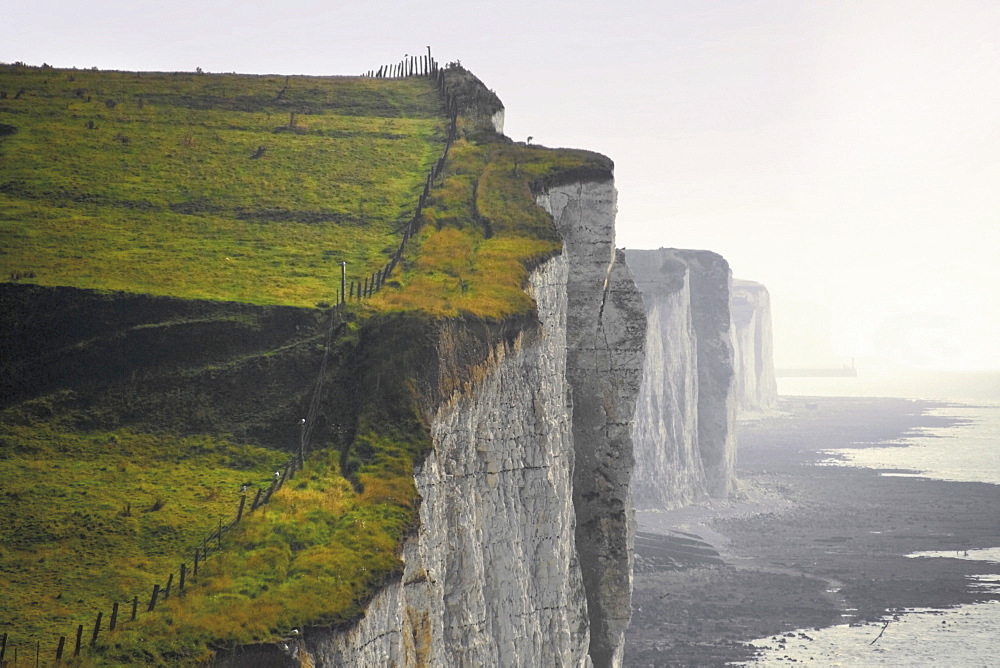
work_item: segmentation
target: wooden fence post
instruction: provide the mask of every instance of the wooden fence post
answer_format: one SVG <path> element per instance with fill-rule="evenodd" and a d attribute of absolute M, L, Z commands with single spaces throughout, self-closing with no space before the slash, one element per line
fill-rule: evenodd
<path fill-rule="evenodd" d="M 244 493 L 240 498 L 236 519 L 237 524 L 241 520 L 245 505 L 246 501 L 246 496 Z"/>
<path fill-rule="evenodd" d="M 56 660 L 61 661 L 64 649 L 65 641 L 65 636 L 61 636 L 58 643 L 56 654 Z"/>
<path fill-rule="evenodd" d="M 90 644 L 92 646 L 96 643 L 99 633 L 103 615 L 103 612 L 98 612 L 97 614 Z"/>
<path fill-rule="evenodd" d="M 159 584 L 154 584 L 152 591 L 150 602 L 148 607 L 147 612 L 151 612 L 154 611 L 158 596 L 159 596 L 160 586 Z"/>
<path fill-rule="evenodd" d="M 115 631 L 117 624 L 117 620 L 119 609 L 119 602 L 113 602 L 113 607 L 110 621 L 109 626 L 109 631 Z"/>
<path fill-rule="evenodd" d="M 258 488 L 255 498 L 251 506 L 251 510 L 255 510 L 259 505 L 261 497 L 263 491 L 262 488 Z"/>
<path fill-rule="evenodd" d="M 74 657 L 79 656 L 81 648 L 81 644 L 83 629 L 83 625 L 79 624 L 77 629 L 75 645 L 74 653 Z"/>
<path fill-rule="evenodd" d="M 167 582 L 163 597 L 166 601 L 169 597 L 174 576 L 174 573 L 170 573 Z"/>
<path fill-rule="evenodd" d="M 187 568 L 185 563 L 180 563 L 180 573 L 179 590 L 182 591 L 184 590 L 186 577 L 186 570 Z"/>
<path fill-rule="evenodd" d="M 131 617 L 131 621 L 135 621 L 137 617 L 138 602 L 139 598 L 136 594 L 133 599 Z"/>
<path fill-rule="evenodd" d="M 8 635 L 5 631 L 0 639 L 0 662 L 2 662 L 5 655 Z"/>

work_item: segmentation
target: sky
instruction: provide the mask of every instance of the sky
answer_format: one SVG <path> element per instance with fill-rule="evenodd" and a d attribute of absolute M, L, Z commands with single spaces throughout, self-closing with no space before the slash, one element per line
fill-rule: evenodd
<path fill-rule="evenodd" d="M 164 2 L 4 0 L 0 61 L 110 69 L 338 75 L 359 73 L 431 48 L 438 62 L 459 61 L 499 94 L 506 107 L 505 133 L 515 140 L 600 151 L 615 160 L 618 201 L 617 244 L 629 248 L 681 247 L 714 250 L 727 258 L 736 277 L 763 282 L 773 298 L 777 366 L 859 365 L 961 370 L 1000 370 L 1000 70 L 1000 3 L 995 0 L 791 0 L 531 1 L 304 0 L 296 3 L 170 0 Z"/>

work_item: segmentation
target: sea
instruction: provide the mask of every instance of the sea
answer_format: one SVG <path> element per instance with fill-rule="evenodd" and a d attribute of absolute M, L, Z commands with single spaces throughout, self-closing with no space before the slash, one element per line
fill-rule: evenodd
<path fill-rule="evenodd" d="M 948 481 L 981 482 L 1000 486 L 1000 372 L 958 373 L 859 371 L 857 378 L 778 378 L 779 396 L 890 397 L 931 400 L 945 405 L 931 409 L 933 414 L 961 419 L 955 426 L 920 430 L 890 447 L 832 450 L 822 465 L 863 467 L 880 471 L 880 475 L 915 476 Z M 763 651 L 752 665 L 883 666 L 1000 666 L 1000 602 L 994 601 L 943 609 L 901 609 L 878 623 L 855 625 L 847 624 L 821 629 L 800 629 L 785 635 L 758 639 L 752 643 Z M 988 549 L 972 550 L 959 555 L 954 552 L 925 552 L 908 555 L 914 558 L 955 558 L 1000 562 L 1000 545 Z M 993 575 L 971 577 L 969 585 L 1000 593 L 1000 579 Z"/>

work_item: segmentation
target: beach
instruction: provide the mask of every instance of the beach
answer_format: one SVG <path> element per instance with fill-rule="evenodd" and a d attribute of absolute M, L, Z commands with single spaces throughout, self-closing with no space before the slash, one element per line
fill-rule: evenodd
<path fill-rule="evenodd" d="M 638 531 L 632 622 L 626 635 L 625 666 L 722 665 L 754 659 L 760 638 L 771 638 L 771 647 L 810 642 L 809 630 L 842 624 L 869 625 L 863 641 L 878 643 L 880 630 L 889 637 L 897 610 L 926 608 L 941 609 L 999 599 L 998 590 L 973 586 L 969 576 L 1000 573 L 1000 563 L 964 558 L 967 551 L 1000 546 L 1000 484 L 936 480 L 914 475 L 912 471 L 824 465 L 828 450 L 892 447 L 902 439 L 931 430 L 938 435 L 960 426 L 961 418 L 950 417 L 947 404 L 910 399 L 783 396 L 776 414 L 739 423 L 738 486 L 730 500 L 707 502 L 670 512 L 637 512 Z M 944 551 L 956 558 L 914 558 L 906 556 L 920 551 Z"/>

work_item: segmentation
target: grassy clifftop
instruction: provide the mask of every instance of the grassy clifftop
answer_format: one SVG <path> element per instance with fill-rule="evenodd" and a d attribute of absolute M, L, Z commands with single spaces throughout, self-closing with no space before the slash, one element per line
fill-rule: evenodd
<path fill-rule="evenodd" d="M 167 564 L 183 559 L 190 538 L 213 528 L 217 494 L 231 505 L 239 483 L 263 480 L 300 445 L 299 419 L 310 414 L 310 458 L 301 476 L 228 536 L 226 550 L 203 566 L 199 578 L 148 616 L 100 636 L 86 662 L 182 665 L 205 661 L 214 649 L 274 640 L 296 626 L 349 623 L 381 584 L 400 574 L 397 547 L 416 522 L 418 503 L 411 470 L 430 447 L 427 413 L 497 346 L 532 324 L 533 304 L 522 288 L 529 269 L 560 251 L 561 241 L 533 195 L 551 182 L 610 179 L 612 163 L 598 154 L 515 144 L 487 126 L 500 101 L 459 67 L 446 71 L 452 98 L 440 95 L 431 78 L 375 79 L 104 72 L 0 66 L 0 283 L 0 390 L 0 463 L 11 489 L 0 508 L 18 520 L 17 549 L 0 555 L 0 574 L 17 569 L 18 596 L 0 600 L 0 628 L 22 647 L 47 646 L 79 624 L 92 624 L 95 608 L 165 581 Z M 458 114 L 444 169 L 434 182 L 400 264 L 376 296 L 347 304 L 335 321 L 315 304 L 334 301 L 343 259 L 351 281 L 385 265 L 412 216 L 429 167 L 443 154 L 449 130 L 449 101 Z M 103 570 L 129 578 L 89 578 L 97 564 L 73 558 L 73 540 L 93 550 L 114 534 Z M 142 516 L 122 515 L 121 501 L 141 496 Z M 47 505 L 39 505 L 27 490 L 47 477 Z M 438 341 L 447 327 L 452 359 L 440 365 Z M 177 540 L 155 543 L 148 534 L 162 523 Z M 24 531 L 38 529 L 43 540 L 25 541 Z M 73 515 L 83 491 L 89 500 Z M 147 498 L 164 495 L 159 509 Z"/>
<path fill-rule="evenodd" d="M 0 275 L 40 284 L 127 291 L 190 298 L 308 306 L 332 299 L 340 280 L 339 261 L 346 261 L 352 276 L 366 276 L 383 264 L 398 242 L 397 232 L 409 219 L 429 167 L 443 152 L 445 118 L 440 97 L 428 78 L 388 79 L 108 72 L 19 67 L 0 65 Z"/>

